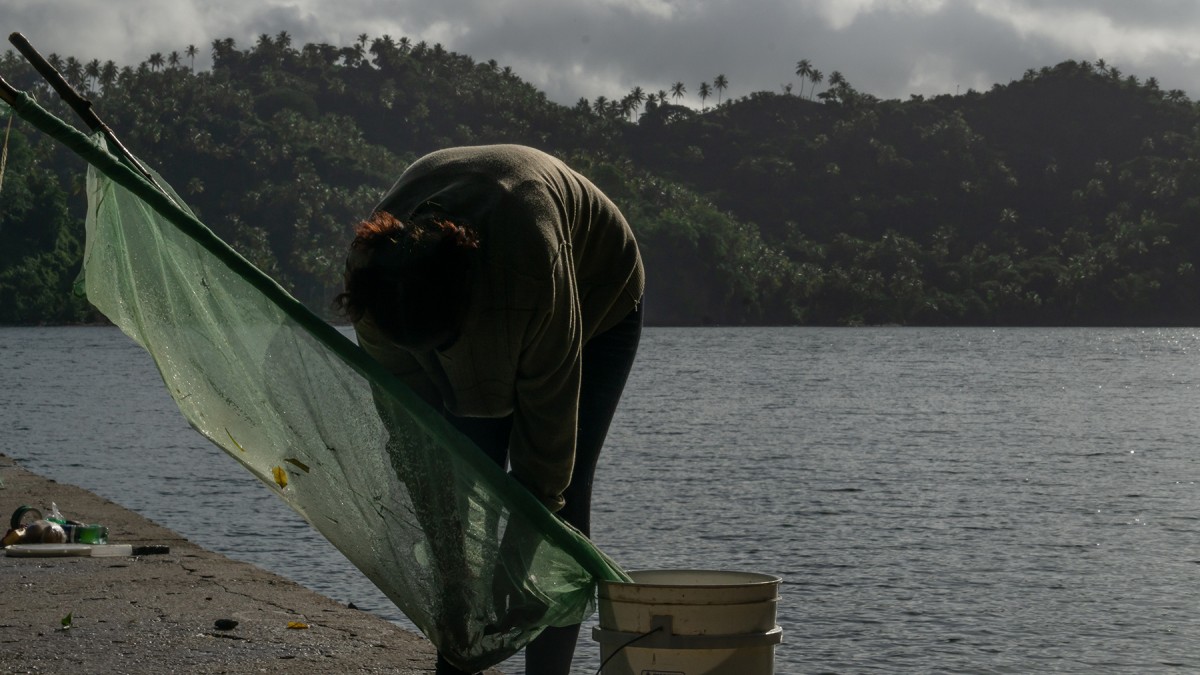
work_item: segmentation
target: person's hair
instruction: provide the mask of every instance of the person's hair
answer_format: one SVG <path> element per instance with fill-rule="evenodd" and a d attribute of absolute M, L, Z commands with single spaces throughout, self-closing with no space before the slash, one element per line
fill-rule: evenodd
<path fill-rule="evenodd" d="M 440 215 L 419 215 L 408 221 L 401 221 L 388 212 L 380 211 L 357 225 L 350 256 L 367 262 L 361 265 L 347 265 L 344 292 L 337 296 L 335 303 L 348 318 L 356 322 L 368 316 L 391 339 L 402 345 L 424 345 L 434 336 L 456 333 L 464 320 L 473 282 L 473 258 L 478 254 L 479 240 L 473 228 Z"/>

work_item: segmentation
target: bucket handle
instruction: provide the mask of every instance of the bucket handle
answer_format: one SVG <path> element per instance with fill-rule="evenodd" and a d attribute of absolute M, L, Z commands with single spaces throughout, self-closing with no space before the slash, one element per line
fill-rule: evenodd
<path fill-rule="evenodd" d="M 593 639 L 600 642 L 628 640 L 617 649 L 613 655 L 636 642 L 640 642 L 646 638 L 650 639 L 637 647 L 649 649 L 678 649 L 682 650 L 719 649 L 736 649 L 780 644 L 782 640 L 782 628 L 777 626 L 764 633 L 759 633 L 724 635 L 677 635 L 669 634 L 653 635 L 662 628 L 656 628 L 647 633 L 631 633 L 607 630 L 597 627 L 593 627 Z"/>
<path fill-rule="evenodd" d="M 601 675 L 604 668 L 609 662 L 626 648 L 666 628 L 669 633 L 669 620 L 665 623 L 659 623 L 651 630 L 645 633 L 622 633 L 614 631 L 607 631 L 603 630 L 598 627 L 593 627 L 593 639 L 600 641 L 600 634 L 611 634 L 615 636 L 621 636 L 629 639 L 612 652 L 607 658 L 603 660 L 595 675 Z"/>

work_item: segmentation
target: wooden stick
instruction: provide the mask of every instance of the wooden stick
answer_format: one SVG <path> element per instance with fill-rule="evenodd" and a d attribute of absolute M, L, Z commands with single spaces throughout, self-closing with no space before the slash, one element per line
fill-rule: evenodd
<path fill-rule="evenodd" d="M 101 131 L 107 128 L 92 109 L 91 101 L 79 95 L 63 77 L 59 71 L 47 61 L 40 54 L 22 34 L 17 31 L 9 35 L 9 40 L 35 69 L 53 88 L 58 94 L 83 120 L 92 131 Z"/>
<path fill-rule="evenodd" d="M 157 182 L 150 173 L 119 140 L 111 129 L 99 117 L 93 110 L 91 101 L 80 95 L 50 63 L 44 59 L 41 55 L 21 33 L 15 32 L 9 35 L 9 40 L 34 68 L 52 87 L 58 94 L 82 119 L 93 132 L 102 132 L 112 147 L 116 148 L 120 156 L 153 185 L 174 201 L 170 196 Z"/>

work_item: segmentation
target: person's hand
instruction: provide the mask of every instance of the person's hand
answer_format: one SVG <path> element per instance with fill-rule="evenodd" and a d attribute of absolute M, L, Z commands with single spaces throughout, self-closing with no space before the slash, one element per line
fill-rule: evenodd
<path fill-rule="evenodd" d="M 555 513 L 561 510 L 565 505 L 565 499 L 561 494 L 551 495 L 547 495 L 541 494 L 532 481 L 523 480 L 521 476 L 510 471 L 510 475 L 527 490 L 536 497 L 551 513 Z"/>

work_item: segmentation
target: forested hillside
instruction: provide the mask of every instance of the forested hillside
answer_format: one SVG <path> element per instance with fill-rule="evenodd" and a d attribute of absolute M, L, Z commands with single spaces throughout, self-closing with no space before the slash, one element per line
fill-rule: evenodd
<path fill-rule="evenodd" d="M 328 314 L 352 228 L 409 161 L 430 150 L 450 145 L 507 142 L 530 144 L 561 156 L 597 182 L 621 206 L 638 234 L 648 268 L 648 319 L 655 324 L 750 324 L 1077 325 L 1196 324 L 1200 318 L 1196 265 L 1200 256 L 1200 112 L 1180 91 L 1167 92 L 1102 63 L 1062 63 L 983 93 L 886 102 L 858 92 L 835 72 L 824 91 L 763 92 L 721 101 L 728 80 L 719 76 L 716 103 L 702 84 L 699 109 L 683 106 L 685 87 L 648 94 L 637 88 L 622 100 L 583 100 L 571 107 L 555 104 L 499 63 L 484 63 L 423 43 L 363 36 L 351 46 L 294 45 L 281 33 L 242 50 L 229 39 L 213 42 L 211 70 L 193 70 L 194 46 L 129 67 L 56 55 L 51 59 L 134 151 L 165 176 L 210 227 L 317 311 Z M 0 195 L 0 323 L 88 321 L 96 317 L 69 290 L 82 253 L 82 163 L 18 120 L 12 126 Z M 67 120 L 75 121 L 16 54 L 0 57 L 0 74 Z"/>

